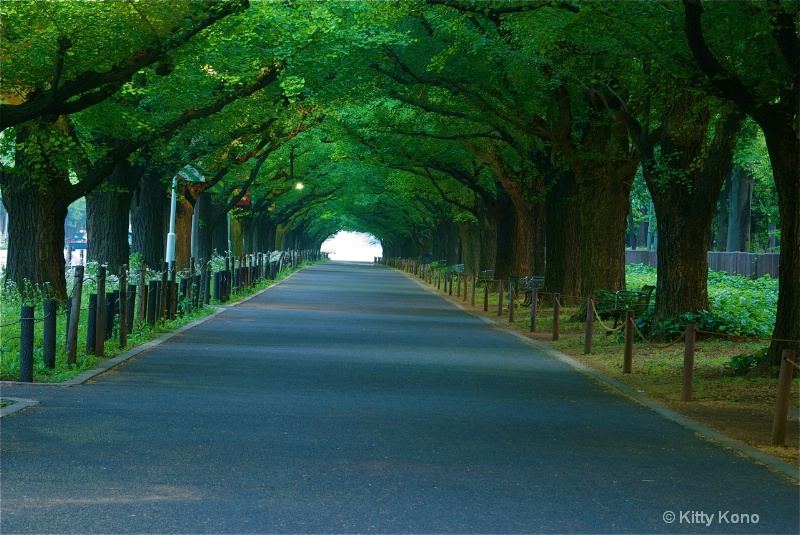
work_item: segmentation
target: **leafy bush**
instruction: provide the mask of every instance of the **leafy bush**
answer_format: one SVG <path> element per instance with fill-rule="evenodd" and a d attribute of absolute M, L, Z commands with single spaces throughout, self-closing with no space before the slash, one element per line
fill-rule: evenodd
<path fill-rule="evenodd" d="M 660 322 L 659 331 L 664 339 L 672 339 L 684 332 L 687 323 L 694 323 L 701 330 L 739 336 L 768 337 L 773 329 L 775 324 L 778 294 L 778 281 L 767 276 L 755 280 L 737 275 L 732 276 L 720 271 L 709 271 L 708 292 L 712 310 L 686 314 Z M 656 285 L 656 269 L 642 264 L 633 264 L 626 267 L 626 280 L 628 288 L 640 288 L 646 284 Z M 648 329 L 653 320 L 651 312 L 637 319 L 637 325 L 641 330 Z"/>
<path fill-rule="evenodd" d="M 743 354 L 737 355 L 731 358 L 731 361 L 726 365 L 734 374 L 743 375 L 756 366 L 764 359 L 768 351 L 768 348 L 764 348 L 751 355 Z"/>

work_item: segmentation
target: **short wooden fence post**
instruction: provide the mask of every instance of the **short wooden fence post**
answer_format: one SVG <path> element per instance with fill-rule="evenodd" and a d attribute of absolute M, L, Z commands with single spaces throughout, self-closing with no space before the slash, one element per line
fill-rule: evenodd
<path fill-rule="evenodd" d="M 164 262 L 161 280 L 161 284 L 159 293 L 160 297 L 158 311 L 158 319 L 165 319 L 167 311 L 168 293 L 169 264 Z"/>
<path fill-rule="evenodd" d="M 154 326 L 157 320 L 158 312 L 158 296 L 160 295 L 159 288 L 159 281 L 155 280 L 151 280 L 149 283 L 148 289 L 146 321 L 149 326 Z"/>
<path fill-rule="evenodd" d="M 85 352 L 88 354 L 94 354 L 96 345 L 96 331 L 97 307 L 98 297 L 96 293 L 91 293 L 89 296 L 87 320 L 86 341 L 86 345 Z"/>
<path fill-rule="evenodd" d="M 104 349 L 106 326 L 106 302 L 105 298 L 106 274 L 106 266 L 101 264 L 98 269 L 96 308 L 95 337 L 94 352 L 99 357 L 104 357 Z"/>
<path fill-rule="evenodd" d="M 78 328 L 80 317 L 81 297 L 84 272 L 84 266 L 76 266 L 74 276 L 73 294 L 71 299 L 69 319 L 68 321 L 66 342 L 67 364 L 75 364 L 76 360 L 78 332 Z"/>
<path fill-rule="evenodd" d="M 508 294 L 509 302 L 509 323 L 514 323 L 514 312 L 515 294 L 516 286 L 514 280 L 511 278 L 509 278 L 509 296 Z"/>
<path fill-rule="evenodd" d="M 535 332 L 536 330 L 537 311 L 538 303 L 538 289 L 534 287 L 531 291 L 531 299 L 530 322 L 530 332 Z"/>
<path fill-rule="evenodd" d="M 127 284 L 127 296 L 126 305 L 127 309 L 126 316 L 126 346 L 127 344 L 127 333 L 132 333 L 133 331 L 135 311 L 137 303 L 136 304 L 137 285 L 133 284 Z"/>
<path fill-rule="evenodd" d="M 553 295 L 553 322 L 552 341 L 559 341 L 560 319 L 560 304 L 559 300 L 560 294 L 555 292 Z"/>
<path fill-rule="evenodd" d="M 592 350 L 593 329 L 594 321 L 594 293 L 589 293 L 587 297 L 587 305 L 586 324 L 585 333 L 584 354 L 590 354 Z"/>
<path fill-rule="evenodd" d="M 475 274 L 471 274 L 471 306 L 475 307 L 475 302 L 476 282 L 476 278 Z"/>
<path fill-rule="evenodd" d="M 54 300 L 45 300 L 44 305 L 43 343 L 43 360 L 46 367 L 52 369 L 55 367 L 56 346 L 56 327 L 58 308 L 58 302 Z"/>
<path fill-rule="evenodd" d="M 138 288 L 139 296 L 138 295 L 139 305 L 137 315 L 137 320 L 139 324 L 145 323 L 147 308 L 147 291 L 146 268 L 146 263 L 142 262 L 140 268 Z"/>
<path fill-rule="evenodd" d="M 502 314 L 503 302 L 503 282 L 502 280 L 498 280 L 498 305 L 497 316 L 501 316 Z"/>
<path fill-rule="evenodd" d="M 696 327 L 694 323 L 686 324 L 684 359 L 682 389 L 681 397 L 682 401 L 691 401 L 692 397 L 693 379 L 693 370 L 695 353 L 696 335 Z"/>
<path fill-rule="evenodd" d="M 127 274 L 128 266 L 123 264 L 119 280 L 119 343 L 121 348 L 127 345 L 128 322 L 127 318 L 128 314 L 128 301 Z"/>
<path fill-rule="evenodd" d="M 633 342 L 633 333 L 634 327 L 633 320 L 634 314 L 631 310 L 626 313 L 625 326 L 625 343 L 623 365 L 623 374 L 630 374 L 632 370 Z"/>
<path fill-rule="evenodd" d="M 777 388 L 776 405 L 774 416 L 772 434 L 772 445 L 784 445 L 786 437 L 788 412 L 790 400 L 790 394 L 792 378 L 796 368 L 791 364 L 797 362 L 797 352 L 790 350 L 783 350 Z"/>

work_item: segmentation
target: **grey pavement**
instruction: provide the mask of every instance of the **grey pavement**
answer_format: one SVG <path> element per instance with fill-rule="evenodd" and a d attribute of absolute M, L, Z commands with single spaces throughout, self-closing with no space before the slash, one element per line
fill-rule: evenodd
<path fill-rule="evenodd" d="M 463 311 L 401 273 L 381 266 L 329 262 L 305 269 L 262 294 L 164 342 L 84 384 L 75 387 L 3 386 L 2 396 L 39 400 L 40 404 L 0 420 L 0 534 L 17 533 L 799 533 L 800 492 L 797 482 L 699 436 L 501 329 Z"/>

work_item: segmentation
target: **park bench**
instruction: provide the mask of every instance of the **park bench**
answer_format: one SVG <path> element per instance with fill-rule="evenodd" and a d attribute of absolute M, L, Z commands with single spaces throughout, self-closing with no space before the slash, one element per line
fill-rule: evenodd
<path fill-rule="evenodd" d="M 533 289 L 540 290 L 544 288 L 545 279 L 544 276 L 527 276 L 521 278 L 518 283 L 518 290 L 524 292 L 524 299 L 522 305 L 523 307 L 527 307 L 531 305 L 532 299 Z"/>
<path fill-rule="evenodd" d="M 458 277 L 464 273 L 464 264 L 457 264 L 445 267 L 445 272 L 447 276 L 446 280 L 454 277 Z M 442 261 L 445 262 L 447 261 Z"/>
<path fill-rule="evenodd" d="M 633 312 L 635 317 L 640 317 L 648 310 L 652 294 L 656 286 L 648 285 L 644 285 L 640 291 L 619 290 L 614 295 L 613 302 L 609 300 L 598 300 L 596 307 L 601 318 L 614 318 L 614 328 L 623 321 L 629 311 Z"/>

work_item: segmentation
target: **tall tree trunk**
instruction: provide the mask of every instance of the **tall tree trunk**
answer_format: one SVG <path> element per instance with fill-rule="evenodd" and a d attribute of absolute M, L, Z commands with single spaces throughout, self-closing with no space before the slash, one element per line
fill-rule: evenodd
<path fill-rule="evenodd" d="M 762 126 L 773 169 L 773 175 L 778 193 L 779 210 L 781 219 L 779 279 L 779 290 L 776 322 L 767 356 L 753 372 L 757 375 L 766 375 L 780 365 L 782 352 L 785 348 L 800 352 L 800 286 L 797 282 L 800 278 L 800 196 L 800 140 L 794 127 L 790 108 L 788 116 L 779 113 L 772 117 L 766 117 L 758 123 Z M 795 105 L 799 101 L 795 98 Z"/>
<path fill-rule="evenodd" d="M 754 180 L 752 175 L 745 169 L 738 165 L 734 165 L 731 175 L 729 198 L 729 218 L 726 247 L 727 251 L 735 251 L 750 252 L 751 205 Z"/>
<path fill-rule="evenodd" d="M 128 240 L 129 220 L 133 191 L 137 187 L 144 172 L 143 167 L 131 165 L 127 160 L 123 160 L 115 166 L 113 171 L 107 179 L 108 187 L 100 187 L 86 196 L 88 259 L 107 264 L 107 268 L 110 273 L 118 273 L 122 265 L 129 263 L 130 249 Z"/>
<path fill-rule="evenodd" d="M 710 142 L 706 134 L 710 128 L 711 109 L 699 107 L 695 97 L 687 94 L 678 100 L 663 119 L 664 126 L 660 138 L 661 158 L 657 160 L 652 146 L 641 145 L 644 176 L 652 196 L 657 216 L 658 238 L 658 272 L 653 330 L 657 331 L 659 321 L 710 308 L 707 291 L 708 269 L 708 236 L 721 189 L 730 167 L 737 136 L 745 115 L 737 111 L 723 110 L 715 125 L 713 138 Z M 691 123 L 695 125 L 690 130 L 685 127 Z"/>
<path fill-rule="evenodd" d="M 733 171 L 731 171 L 726 179 L 720 195 L 720 199 L 718 203 L 718 211 L 715 238 L 715 250 L 722 252 L 727 251 L 728 226 L 729 220 L 729 195 L 731 187 L 731 175 Z"/>
<path fill-rule="evenodd" d="M 627 176 L 620 176 L 619 169 L 601 168 L 603 180 L 597 175 L 591 180 L 579 181 L 580 195 L 580 220 L 581 296 L 602 289 L 625 289 L 625 234 L 627 215 L 630 209 L 630 195 L 635 169 Z"/>
<path fill-rule="evenodd" d="M 581 295 L 581 266 L 580 223 L 575 214 L 580 213 L 577 191 L 578 187 L 572 172 L 568 171 L 553 176 L 555 182 L 547 192 L 547 222 L 546 249 L 545 291 L 571 296 Z M 543 273 L 539 272 L 533 274 L 540 275 Z"/>
<path fill-rule="evenodd" d="M 497 228 L 496 255 L 494 263 L 495 278 L 504 280 L 515 273 L 515 249 L 517 242 L 515 234 L 518 229 L 516 208 L 513 203 L 509 203 L 503 217 L 499 220 Z"/>
<path fill-rule="evenodd" d="M 176 208 L 175 232 L 176 238 L 175 263 L 180 268 L 187 268 L 191 257 L 192 223 L 194 208 L 190 202 L 185 197 L 179 193 Z"/>
<path fill-rule="evenodd" d="M 474 223 L 459 223 L 460 242 L 462 245 L 462 263 L 465 265 L 465 274 L 477 274 L 480 270 L 480 228 L 478 224 Z"/>
<path fill-rule="evenodd" d="M 572 116 L 571 99 L 564 87 L 556 91 L 559 113 L 558 120 L 553 132 L 554 140 L 573 172 L 578 185 L 581 259 L 581 296 L 602 289 L 625 289 L 625 236 L 630 206 L 630 195 L 639 161 L 638 152 L 632 148 L 627 128 L 623 125 L 610 119 L 602 99 L 593 93 L 583 99 L 591 118 L 584 123 L 576 124 Z M 576 134 L 580 136 L 580 145 L 575 142 Z"/>
<path fill-rule="evenodd" d="M 4 205 L 8 213 L 8 257 L 6 269 L 6 280 L 16 282 L 22 292 L 26 281 L 38 286 L 50 296 L 58 300 L 65 300 L 67 296 L 65 272 L 65 222 L 69 205 L 73 200 L 70 195 L 71 186 L 67 171 L 48 159 L 51 152 L 44 146 L 39 145 L 37 134 L 38 125 L 18 127 L 16 143 L 18 147 L 28 143 L 28 151 L 16 151 L 14 170 L 0 174 Z M 41 160 L 35 170 L 25 156 L 29 152 L 33 152 L 37 147 Z M 47 181 L 46 188 L 37 183 L 38 176 Z"/>
<path fill-rule="evenodd" d="M 142 259 L 150 266 L 156 267 L 162 265 L 165 259 L 166 236 L 164 231 L 166 224 L 164 216 L 167 191 L 166 185 L 160 181 L 158 172 L 151 169 L 140 178 L 138 187 L 134 192 L 130 207 L 133 251 L 142 255 Z"/>
<path fill-rule="evenodd" d="M 476 269 L 479 271 L 495 269 L 495 263 L 497 255 L 498 219 L 501 215 L 496 208 L 501 199 L 496 199 L 494 207 L 478 202 L 478 214 L 480 234 L 480 255 Z"/>
<path fill-rule="evenodd" d="M 9 239 L 6 272 L 6 281 L 15 281 L 21 292 L 25 293 L 25 280 L 36 285 L 48 295 L 58 300 L 65 300 L 67 296 L 65 273 L 64 238 L 68 203 L 60 199 L 54 187 L 44 191 L 35 186 L 25 185 L 23 176 L 15 175 L 10 181 L 10 187 L 3 187 L 3 202 L 8 212 Z"/>

